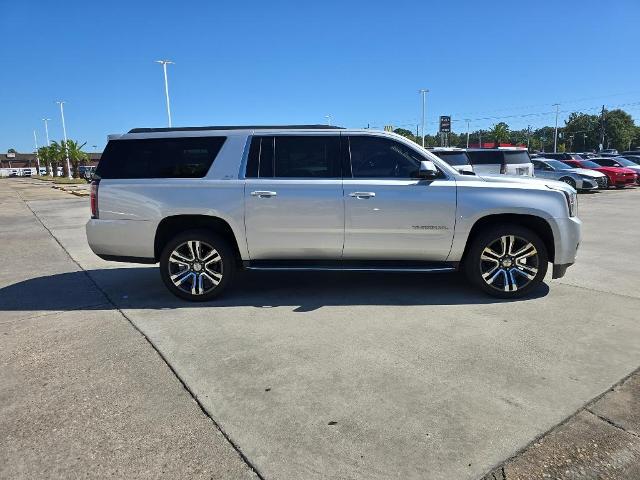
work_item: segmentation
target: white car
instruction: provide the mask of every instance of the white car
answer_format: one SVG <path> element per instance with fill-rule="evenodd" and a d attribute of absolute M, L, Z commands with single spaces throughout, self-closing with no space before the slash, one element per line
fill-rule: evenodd
<path fill-rule="evenodd" d="M 476 174 L 481 176 L 486 175 L 513 175 L 534 176 L 534 168 L 528 152 L 525 148 L 506 147 L 501 148 L 483 149 L 467 149 L 466 151 Z"/>

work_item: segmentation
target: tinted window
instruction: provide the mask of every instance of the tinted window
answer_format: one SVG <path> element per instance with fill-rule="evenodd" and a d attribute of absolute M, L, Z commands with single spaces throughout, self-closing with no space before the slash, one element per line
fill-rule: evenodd
<path fill-rule="evenodd" d="M 547 163 L 556 170 L 564 170 L 572 168 L 571 166 L 563 162 L 561 162 L 557 160 L 549 160 Z"/>
<path fill-rule="evenodd" d="M 531 162 L 529 155 L 526 151 L 504 151 L 505 161 L 506 164 L 526 164 Z"/>
<path fill-rule="evenodd" d="M 585 160 L 581 162 L 580 161 L 581 165 L 580 166 L 584 168 L 599 168 L 602 166 L 590 160 Z"/>
<path fill-rule="evenodd" d="M 489 150 L 487 151 L 471 151 L 467 152 L 469 156 L 471 163 L 476 165 L 495 164 L 501 165 L 503 161 L 503 157 L 502 152 L 498 151 L 493 151 Z"/>
<path fill-rule="evenodd" d="M 607 159 L 595 159 L 594 162 L 602 166 L 613 166 L 617 163 L 615 161 Z"/>
<path fill-rule="evenodd" d="M 451 152 L 435 151 L 431 153 L 433 153 L 446 162 L 450 165 L 454 166 L 465 165 L 469 165 L 469 159 L 466 152 Z"/>
<path fill-rule="evenodd" d="M 279 178 L 333 178 L 340 177 L 340 171 L 339 167 L 340 155 L 339 137 L 335 136 L 276 136 L 274 152 L 274 177 Z M 261 165 L 263 160 L 261 154 Z"/>
<path fill-rule="evenodd" d="M 391 139 L 369 136 L 350 136 L 349 140 L 352 174 L 354 178 L 416 178 L 419 170 L 420 162 L 426 159 L 413 150 Z"/>
<path fill-rule="evenodd" d="M 189 137 L 187 138 L 168 138 L 125 140 L 116 140 L 110 141 L 104 151 L 95 174 L 100 178 L 111 179 L 144 178 L 199 178 L 205 176 L 227 137 Z"/>

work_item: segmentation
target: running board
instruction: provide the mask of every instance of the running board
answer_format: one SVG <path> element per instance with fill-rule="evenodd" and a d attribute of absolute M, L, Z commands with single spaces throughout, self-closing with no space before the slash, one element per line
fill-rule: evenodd
<path fill-rule="evenodd" d="M 341 271 L 364 272 L 449 272 L 458 270 L 458 264 L 453 262 L 409 262 L 387 261 L 374 262 L 354 261 L 251 261 L 244 261 L 243 265 L 245 269 L 250 270 L 277 271 Z"/>

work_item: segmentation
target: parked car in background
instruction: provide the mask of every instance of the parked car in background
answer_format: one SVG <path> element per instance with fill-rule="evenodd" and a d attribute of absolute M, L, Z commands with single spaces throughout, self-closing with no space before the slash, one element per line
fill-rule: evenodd
<path fill-rule="evenodd" d="M 597 157 L 598 156 L 594 153 L 592 152 L 583 152 L 575 154 L 577 155 L 581 158 L 578 159 L 588 160 L 588 159 Z"/>
<path fill-rule="evenodd" d="M 80 177 L 81 177 L 89 181 L 90 181 L 94 173 L 96 168 L 95 166 L 88 165 L 86 166 L 79 166 L 78 168 Z"/>
<path fill-rule="evenodd" d="M 636 173 L 636 183 L 640 183 L 640 166 L 634 162 L 618 156 L 613 158 L 596 158 L 591 161 L 593 161 L 604 167 L 609 167 L 624 168 L 632 170 Z"/>
<path fill-rule="evenodd" d="M 571 153 L 565 152 L 559 153 L 543 152 L 539 154 L 541 158 L 553 159 L 561 161 L 570 160 L 580 160 L 583 158 L 579 154 L 575 153 Z"/>
<path fill-rule="evenodd" d="M 605 174 L 609 179 L 609 185 L 618 188 L 624 188 L 625 186 L 632 185 L 636 182 L 636 175 L 633 170 L 615 167 L 604 167 L 591 160 L 568 160 L 562 163 L 564 163 L 577 168 L 584 168 L 594 170 Z"/>
<path fill-rule="evenodd" d="M 625 157 L 629 155 L 635 156 L 639 156 L 640 158 L 640 150 L 632 150 L 628 151 L 622 152 L 621 156 L 625 156 Z"/>
<path fill-rule="evenodd" d="M 468 154 L 464 149 L 458 148 L 437 147 L 428 150 L 446 162 L 462 174 L 474 174 L 474 169 L 470 162 Z"/>
<path fill-rule="evenodd" d="M 602 152 L 591 158 L 613 158 L 618 156 L 620 155 L 616 153 Z"/>
<path fill-rule="evenodd" d="M 531 292 L 544 278 L 550 261 L 553 265 L 553 278 L 560 278 L 574 261 L 581 238 L 581 222 L 577 217 L 577 192 L 562 182 L 504 175 L 488 176 L 462 175 L 438 157 L 395 133 L 312 126 L 210 127 L 135 129 L 123 135 L 110 135 L 91 186 L 91 217 L 85 229 L 91 250 L 104 259 L 129 262 L 160 263 L 160 275 L 167 288 L 178 297 L 193 301 L 214 299 L 232 283 L 237 268 L 265 270 L 446 271 L 462 269 L 480 290 L 500 298 L 514 298 Z"/>
<path fill-rule="evenodd" d="M 501 174 L 508 175 L 514 175 L 533 176 L 533 166 L 531 159 L 527 150 L 522 148 L 495 148 L 491 149 L 467 149 L 468 156 L 474 171 L 478 175 L 497 175 Z"/>
<path fill-rule="evenodd" d="M 599 154 L 612 154 L 617 155 L 619 154 L 617 150 L 618 149 L 604 149 L 600 151 Z"/>
<path fill-rule="evenodd" d="M 575 168 L 557 160 L 542 158 L 534 158 L 532 160 L 534 167 L 534 174 L 536 177 L 545 178 L 562 181 L 570 185 L 574 188 L 585 191 L 608 187 L 608 180 L 606 175 L 592 170 L 581 169 Z"/>
<path fill-rule="evenodd" d="M 624 154 L 620 156 L 636 164 L 640 165 L 640 154 L 636 155 L 626 154 Z"/>

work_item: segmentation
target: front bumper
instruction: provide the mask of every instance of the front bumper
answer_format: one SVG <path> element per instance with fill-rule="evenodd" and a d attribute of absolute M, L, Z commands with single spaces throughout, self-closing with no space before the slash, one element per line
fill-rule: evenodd
<path fill-rule="evenodd" d="M 553 226 L 554 234 L 554 246 L 555 250 L 553 264 L 553 278 L 559 278 L 563 276 L 567 268 L 574 263 L 581 240 L 581 231 L 582 223 L 580 219 L 576 217 L 565 217 L 563 218 L 554 218 Z"/>

